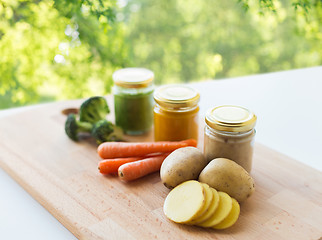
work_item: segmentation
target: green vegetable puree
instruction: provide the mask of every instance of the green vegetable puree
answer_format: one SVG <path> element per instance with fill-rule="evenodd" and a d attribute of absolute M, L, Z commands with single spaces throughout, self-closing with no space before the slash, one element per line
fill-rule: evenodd
<path fill-rule="evenodd" d="M 152 90 L 147 92 L 133 94 L 119 93 L 114 94 L 115 114 L 116 125 L 122 128 L 126 134 L 135 135 L 141 134 L 150 130 L 153 120 L 153 101 Z"/>

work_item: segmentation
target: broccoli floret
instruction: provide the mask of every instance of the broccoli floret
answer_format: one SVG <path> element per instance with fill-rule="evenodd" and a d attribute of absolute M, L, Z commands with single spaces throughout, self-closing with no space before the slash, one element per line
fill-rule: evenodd
<path fill-rule="evenodd" d="M 92 135 L 95 139 L 97 143 L 97 144 L 101 144 L 102 142 L 115 141 L 122 141 L 122 137 L 123 133 L 121 129 L 105 119 L 103 119 L 94 124 L 91 133 Z"/>
<path fill-rule="evenodd" d="M 90 133 L 93 127 L 91 123 L 85 122 L 81 122 L 76 119 L 76 115 L 74 114 L 69 114 L 66 120 L 65 125 L 65 131 L 69 138 L 70 138 L 75 141 L 78 141 L 78 134 L 81 133 Z"/>
<path fill-rule="evenodd" d="M 99 121 L 100 120 L 105 119 L 107 114 L 111 112 L 109 108 L 105 98 L 100 96 L 96 96 L 90 98 L 83 102 L 80 108 L 80 121 L 84 122 L 88 122 L 93 124 Z"/>

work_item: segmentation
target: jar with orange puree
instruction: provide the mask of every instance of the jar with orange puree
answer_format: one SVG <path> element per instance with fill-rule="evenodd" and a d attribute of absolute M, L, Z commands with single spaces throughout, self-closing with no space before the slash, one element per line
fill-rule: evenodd
<path fill-rule="evenodd" d="M 185 85 L 167 85 L 157 89 L 154 94 L 155 105 L 154 110 L 154 135 L 155 141 L 178 141 L 192 138 L 198 141 L 198 116 L 199 108 L 198 104 L 200 97 L 199 93 L 194 89 Z"/>

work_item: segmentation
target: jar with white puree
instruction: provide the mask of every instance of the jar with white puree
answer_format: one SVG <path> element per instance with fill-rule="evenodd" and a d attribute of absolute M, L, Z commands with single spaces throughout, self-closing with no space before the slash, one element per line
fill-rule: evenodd
<path fill-rule="evenodd" d="M 208 161 L 217 158 L 227 158 L 234 161 L 243 167 L 246 171 L 250 172 L 252 167 L 252 160 L 254 143 L 255 129 L 254 130 L 257 118 L 255 114 L 249 110 L 239 106 L 225 105 L 216 107 L 208 111 L 205 118 L 206 125 L 204 133 L 204 153 Z"/>

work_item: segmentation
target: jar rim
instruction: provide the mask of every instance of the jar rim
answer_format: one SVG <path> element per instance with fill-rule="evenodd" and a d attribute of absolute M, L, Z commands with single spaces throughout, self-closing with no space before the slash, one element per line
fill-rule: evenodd
<path fill-rule="evenodd" d="M 153 82 L 154 78 L 154 74 L 151 70 L 143 68 L 124 68 L 118 70 L 113 73 L 112 77 L 115 84 L 115 85 L 126 88 L 143 88 L 149 86 Z"/>
<path fill-rule="evenodd" d="M 189 86 L 177 84 L 170 84 L 168 85 L 162 86 L 155 90 L 154 95 L 154 99 L 156 103 L 163 107 L 168 108 L 180 109 L 181 108 L 188 108 L 197 106 L 198 103 L 200 99 L 200 95 L 198 91 L 195 89 Z"/>
<path fill-rule="evenodd" d="M 240 106 L 232 105 L 221 105 L 223 106 L 218 106 L 207 111 L 205 118 L 205 121 L 208 126 L 214 129 L 219 131 L 234 132 L 245 132 L 249 131 L 255 127 L 257 119 L 257 116 L 253 112 L 246 108 Z"/>

